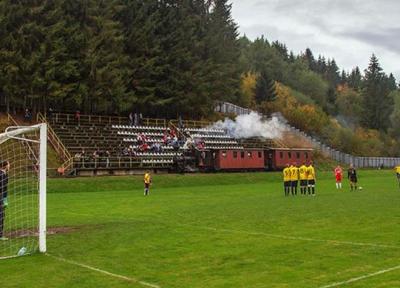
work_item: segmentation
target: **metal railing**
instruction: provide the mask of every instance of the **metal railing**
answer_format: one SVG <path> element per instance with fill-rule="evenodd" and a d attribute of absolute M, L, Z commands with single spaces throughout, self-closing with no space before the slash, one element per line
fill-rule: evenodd
<path fill-rule="evenodd" d="M 241 107 L 231 103 L 227 102 L 217 102 L 214 110 L 215 112 L 226 113 L 232 113 L 236 115 L 245 115 L 249 114 L 254 111 L 250 109 Z"/>
<path fill-rule="evenodd" d="M 193 120 L 181 120 L 182 123 L 185 128 L 199 128 L 211 126 L 214 123 L 209 121 Z M 171 123 L 176 126 L 179 127 L 179 120 L 175 119 L 169 121 Z"/>
<path fill-rule="evenodd" d="M 32 161 L 34 161 L 35 164 L 40 162 L 37 154 L 32 147 L 29 141 L 22 141 L 23 145 L 26 149 L 28 153 L 28 157 L 30 157 Z M 8 122 L 15 126 L 20 126 L 20 125 L 8 112 L 7 114 Z"/>
<path fill-rule="evenodd" d="M 60 139 L 54 131 L 44 115 L 39 112 L 37 115 L 37 121 L 47 123 L 48 133 L 48 140 L 55 150 L 57 154 L 58 154 L 62 161 L 64 161 L 61 167 L 66 171 L 67 171 L 71 168 L 73 163 L 73 159 L 71 155 Z"/>
<path fill-rule="evenodd" d="M 338 162 L 349 165 L 352 164 L 357 167 L 364 168 L 391 168 L 395 166 L 400 165 L 400 157 L 366 157 L 356 156 L 346 153 L 340 151 L 329 146 L 325 144 L 320 140 L 314 137 L 309 135 L 303 131 L 295 127 L 291 126 L 281 113 L 276 113 L 275 115 L 278 119 L 281 124 L 289 131 L 294 134 L 305 139 L 310 142 L 314 149 L 321 151 L 324 155 Z M 252 110 L 244 108 L 244 110 L 239 109 L 235 108 L 238 106 L 226 102 L 218 103 L 219 107 L 223 107 L 223 111 L 230 111 L 227 113 L 233 113 L 237 115 L 249 114 Z M 274 139 L 278 145 L 285 143 L 276 139 Z M 220 109 L 221 108 L 216 108 L 216 111 Z"/>
<path fill-rule="evenodd" d="M 149 159 L 136 157 L 128 157 L 120 156 L 122 157 L 97 158 L 99 159 L 87 158 L 79 158 L 75 157 L 73 160 L 73 168 L 77 170 L 112 169 L 136 169 L 140 168 L 144 169 L 149 168 L 171 168 L 174 162 L 169 158 L 164 160 L 158 159 L 160 161 L 149 161 Z"/>
<path fill-rule="evenodd" d="M 356 167 L 363 168 L 392 168 L 395 166 L 400 165 L 400 158 L 396 157 L 370 157 L 356 156 L 346 153 L 340 151 L 329 146 L 325 144 L 320 140 L 314 137 L 309 135 L 303 131 L 295 127 L 290 125 L 286 119 L 278 112 L 277 116 L 282 125 L 283 125 L 292 133 L 307 140 L 313 147 L 313 148 L 322 152 L 322 154 L 338 162 L 348 165 L 352 164 Z"/>
<path fill-rule="evenodd" d="M 55 121 L 56 123 L 75 124 L 86 124 L 84 123 L 93 124 L 109 124 L 122 125 L 129 124 L 129 120 L 128 117 L 115 116 L 93 115 L 80 114 L 79 119 L 76 118 L 75 114 L 61 113 L 52 113 L 51 118 L 51 121 Z M 167 123 L 167 119 L 147 118 L 140 119 L 141 125 L 152 126 L 159 126 L 166 127 Z M 48 114 L 47 117 L 45 118 L 50 118 Z"/>

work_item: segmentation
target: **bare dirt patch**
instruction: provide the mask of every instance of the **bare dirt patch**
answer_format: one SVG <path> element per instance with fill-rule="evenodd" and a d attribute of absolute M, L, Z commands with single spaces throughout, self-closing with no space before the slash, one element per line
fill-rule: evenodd
<path fill-rule="evenodd" d="M 38 229 L 20 229 L 16 230 L 5 232 L 5 237 L 12 238 L 36 237 L 38 236 Z M 74 232 L 80 229 L 77 227 L 66 226 L 64 227 L 48 227 L 47 231 L 47 235 L 65 234 Z"/>

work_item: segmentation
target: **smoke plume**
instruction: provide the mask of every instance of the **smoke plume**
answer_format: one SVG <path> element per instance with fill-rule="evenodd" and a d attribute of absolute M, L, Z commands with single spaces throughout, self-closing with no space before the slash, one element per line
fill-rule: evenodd
<path fill-rule="evenodd" d="M 237 116 L 235 120 L 227 118 L 223 121 L 219 121 L 213 124 L 212 128 L 219 129 L 226 129 L 228 133 L 231 137 L 242 139 L 242 138 L 259 137 L 267 138 L 271 139 L 276 138 L 282 138 L 282 134 L 285 130 L 285 126 L 281 123 L 277 117 L 273 117 L 269 119 L 265 120 L 261 115 L 254 112 L 249 113 L 251 114 Z"/>

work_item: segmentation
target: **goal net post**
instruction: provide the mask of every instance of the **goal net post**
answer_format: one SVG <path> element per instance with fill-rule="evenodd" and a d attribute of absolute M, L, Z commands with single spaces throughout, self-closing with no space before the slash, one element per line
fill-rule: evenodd
<path fill-rule="evenodd" d="M 4 132 L 0 134 L 0 259 L 8 258 L 30 254 L 37 252 L 46 252 L 46 205 L 47 141 L 47 126 L 45 123 L 31 126 L 16 126 L 8 127 Z"/>

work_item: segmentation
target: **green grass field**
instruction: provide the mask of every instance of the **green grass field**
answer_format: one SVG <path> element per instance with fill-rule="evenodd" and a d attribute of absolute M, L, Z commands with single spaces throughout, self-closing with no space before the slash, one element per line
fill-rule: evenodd
<path fill-rule="evenodd" d="M 333 175 L 321 172 L 317 184 L 317 197 L 284 197 L 280 174 L 271 173 L 195 175 L 154 175 L 151 196 L 143 197 L 141 177 L 78 178 L 74 179 L 50 179 L 48 185 L 48 227 L 66 227 L 66 232 L 48 236 L 48 255 L 39 254 L 0 261 L 1 287 L 250 287 L 400 287 L 400 192 L 394 174 L 388 171 L 359 171 L 362 190 L 349 193 L 346 180 L 342 191 L 335 190 Z M 115 274 L 106 274 L 81 266 L 85 265 Z M 123 279 L 115 275 L 128 277 Z"/>

